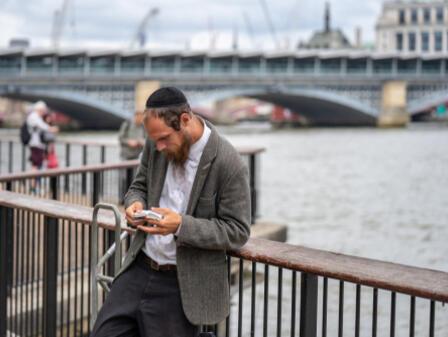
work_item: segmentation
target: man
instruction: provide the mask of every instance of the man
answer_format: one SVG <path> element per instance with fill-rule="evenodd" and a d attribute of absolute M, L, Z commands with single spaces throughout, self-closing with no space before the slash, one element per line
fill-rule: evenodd
<path fill-rule="evenodd" d="M 137 159 L 143 148 L 145 141 L 145 131 L 143 127 L 143 111 L 137 110 L 135 112 L 133 120 L 128 120 L 122 123 L 119 133 L 119 140 L 121 148 L 120 155 L 122 160 L 130 160 Z"/>
<path fill-rule="evenodd" d="M 46 156 L 46 144 L 42 142 L 42 134 L 45 132 L 51 133 L 53 134 L 58 132 L 58 128 L 50 125 L 44 121 L 44 117 L 48 112 L 48 108 L 44 101 L 39 101 L 34 104 L 33 109 L 27 118 L 26 122 L 31 136 L 30 140 L 28 144 L 30 148 L 30 160 L 33 170 L 41 169 Z"/>
<path fill-rule="evenodd" d="M 138 230 L 109 294 L 98 316 L 92 335 L 96 337 L 109 336 L 194 337 L 198 332 L 198 325 L 211 325 L 222 321 L 229 313 L 229 289 L 225 251 L 239 248 L 248 240 L 250 232 L 250 195 L 247 168 L 237 152 L 226 140 L 219 135 L 213 126 L 192 113 L 185 97 L 181 91 L 172 87 L 156 90 L 147 100 L 144 122 L 148 137 L 136 176 L 125 198 L 127 221 Z M 132 215 L 144 209 L 152 209 L 165 217 L 160 221 L 148 219 L 142 223 L 134 220 Z"/>

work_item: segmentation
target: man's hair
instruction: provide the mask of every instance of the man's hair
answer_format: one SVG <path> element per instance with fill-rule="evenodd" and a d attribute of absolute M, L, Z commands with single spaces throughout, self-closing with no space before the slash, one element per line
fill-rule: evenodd
<path fill-rule="evenodd" d="M 146 123 L 146 119 L 151 116 L 163 119 L 167 126 L 172 128 L 177 131 L 180 131 L 180 117 L 183 113 L 187 113 L 192 116 L 192 112 L 189 103 L 182 103 L 184 104 L 179 104 L 171 106 L 155 108 L 147 108 L 145 111 L 145 125 Z"/>

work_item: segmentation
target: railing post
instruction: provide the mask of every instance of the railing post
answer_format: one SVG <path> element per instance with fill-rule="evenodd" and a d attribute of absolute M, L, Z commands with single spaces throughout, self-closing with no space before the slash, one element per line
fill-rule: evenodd
<path fill-rule="evenodd" d="M 87 144 L 83 144 L 82 147 L 82 164 L 83 166 L 87 165 Z"/>
<path fill-rule="evenodd" d="M 0 275 L 7 275 L 7 281 L 8 293 L 10 293 L 13 280 L 13 254 L 12 254 L 14 246 L 13 245 L 13 231 L 14 233 L 13 226 L 13 210 L 10 208 L 4 208 L 4 215 L 0 215 L 6 217 L 4 218 L 0 217 L 0 222 L 1 220 L 0 226 L 6 227 L 5 232 L 0 235 L 5 236 L 6 240 L 6 249 L 9 254 L 7 254 L 7 270 L 6 274 L 0 273 Z M 8 181 L 6 184 L 6 191 L 12 191 L 12 182 Z"/>
<path fill-rule="evenodd" d="M 11 210 L 5 207 L 0 207 L 0 275 L 4 275 L 0 279 L 0 337 L 6 337 L 7 325 L 7 307 L 8 287 L 10 287 L 12 279 L 12 236 L 12 231 L 10 227 L 12 223 L 10 220 Z"/>
<path fill-rule="evenodd" d="M 301 281 L 300 318 L 300 337 L 315 337 L 317 334 L 317 312 L 318 290 L 318 277 L 312 274 L 302 273 L 301 277 Z"/>
<path fill-rule="evenodd" d="M 82 146 L 82 162 L 83 166 L 87 165 L 87 146 L 88 145 L 84 144 Z M 82 194 L 85 195 L 87 191 L 87 180 L 86 173 L 82 173 Z"/>
<path fill-rule="evenodd" d="M 45 217 L 44 236 L 44 276 L 43 283 L 44 291 L 43 298 L 44 302 L 43 306 L 44 310 L 44 331 L 43 335 L 47 337 L 56 337 L 57 305 L 57 282 L 58 250 L 58 219 L 50 217 Z"/>
<path fill-rule="evenodd" d="M 70 143 L 66 143 L 65 146 L 65 165 L 66 167 L 70 167 L 70 153 L 71 145 Z M 69 175 L 65 175 L 65 179 L 64 184 L 65 192 L 68 193 L 70 188 L 69 185 Z"/>
<path fill-rule="evenodd" d="M 50 184 L 51 198 L 54 200 L 58 200 L 58 176 L 53 176 L 51 177 L 50 178 Z"/>
<path fill-rule="evenodd" d="M 100 190 L 101 186 L 101 180 L 102 172 L 98 171 L 93 172 L 92 185 L 92 196 L 91 200 L 92 204 L 92 207 L 99 203 Z M 105 241 L 105 251 L 109 248 L 115 240 L 115 231 L 104 231 L 105 236 L 103 237 Z M 113 261 L 109 260 L 106 265 L 107 275 L 114 276 L 115 270 Z"/>
<path fill-rule="evenodd" d="M 134 176 L 134 169 L 131 167 L 126 169 L 126 189 L 125 193 L 126 193 L 132 183 Z"/>
<path fill-rule="evenodd" d="M 25 171 L 26 169 L 26 147 L 23 143 L 22 145 L 22 149 L 21 154 L 22 154 L 21 159 L 22 163 L 21 161 L 21 167 L 22 171 Z"/>
<path fill-rule="evenodd" d="M 106 161 L 106 149 L 105 145 L 101 145 L 101 151 L 100 149 L 101 153 L 101 163 L 105 163 Z"/>
<path fill-rule="evenodd" d="M 119 189 L 119 202 L 120 204 L 124 204 L 124 197 L 127 191 L 132 183 L 134 176 L 134 172 L 133 168 L 130 167 L 125 169 L 124 176 L 122 170 L 119 175 L 120 176 Z"/>
<path fill-rule="evenodd" d="M 105 145 L 101 145 L 101 162 L 103 165 L 106 161 L 106 147 Z M 103 195 L 104 193 L 104 174 L 102 173 L 100 177 L 100 195 Z"/>
<path fill-rule="evenodd" d="M 91 206 L 94 207 L 99 201 L 100 184 L 101 176 L 101 172 L 97 171 L 95 171 L 94 173 L 93 171 L 92 185 L 92 189 Z"/>
<path fill-rule="evenodd" d="M 8 172 L 11 173 L 13 172 L 13 141 L 9 141 L 8 154 Z"/>
<path fill-rule="evenodd" d="M 66 143 L 65 146 L 65 165 L 66 167 L 70 167 L 70 159 L 71 145 L 70 143 Z"/>
<path fill-rule="evenodd" d="M 256 178 L 257 171 L 256 154 L 252 152 L 249 156 L 249 160 L 250 180 L 251 204 L 251 221 L 252 225 L 255 221 L 257 216 L 257 176 Z"/>

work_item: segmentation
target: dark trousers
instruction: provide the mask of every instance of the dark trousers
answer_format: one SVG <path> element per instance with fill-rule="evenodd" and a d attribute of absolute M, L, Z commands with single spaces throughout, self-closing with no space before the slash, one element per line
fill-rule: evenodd
<path fill-rule="evenodd" d="M 92 332 L 91 337 L 116 337 L 120 336 L 145 337 L 196 337 L 199 331 L 197 327 L 191 324 L 186 318 L 182 307 L 176 271 L 156 271 L 150 268 L 143 260 L 138 257 L 131 267 L 114 281 L 109 294 L 99 313 Z"/>

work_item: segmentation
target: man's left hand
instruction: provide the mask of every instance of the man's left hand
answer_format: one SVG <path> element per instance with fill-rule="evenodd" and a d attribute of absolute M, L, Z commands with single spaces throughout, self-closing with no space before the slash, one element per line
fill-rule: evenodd
<path fill-rule="evenodd" d="M 147 225 L 139 225 L 137 228 L 149 234 L 168 235 L 176 232 L 178 228 L 182 221 L 181 215 L 167 208 L 156 208 L 154 207 L 150 209 L 155 212 L 159 213 L 163 215 L 163 219 L 160 220 L 146 219 Z"/>

